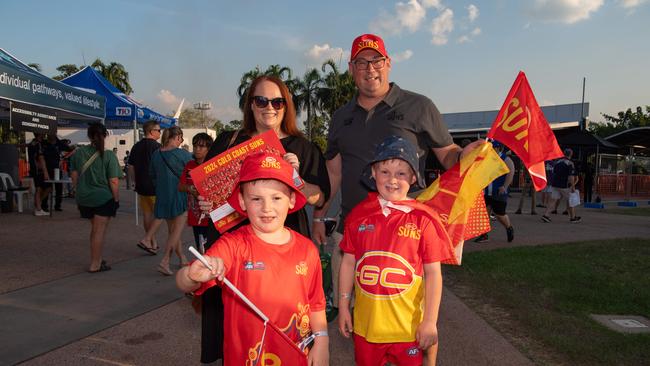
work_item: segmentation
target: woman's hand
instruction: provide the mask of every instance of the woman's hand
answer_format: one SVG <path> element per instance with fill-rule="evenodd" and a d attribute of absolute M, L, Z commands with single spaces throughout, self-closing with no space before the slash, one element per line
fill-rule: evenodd
<path fill-rule="evenodd" d="M 200 210 L 202 214 L 209 215 L 212 210 L 212 202 L 208 200 L 203 196 L 198 194 L 197 198 Z"/>
<path fill-rule="evenodd" d="M 300 162 L 296 154 L 292 153 L 286 153 L 283 157 L 283 159 L 289 163 L 294 169 L 298 170 L 300 165 Z"/>

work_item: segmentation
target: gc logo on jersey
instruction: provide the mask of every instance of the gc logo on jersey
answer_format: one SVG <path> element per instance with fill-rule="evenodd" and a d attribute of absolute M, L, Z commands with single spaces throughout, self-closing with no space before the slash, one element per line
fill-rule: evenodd
<path fill-rule="evenodd" d="M 379 299 L 387 299 L 398 296 L 412 287 L 415 282 L 415 269 L 403 258 L 395 253 L 380 251 L 371 251 L 364 254 L 364 256 L 357 262 L 355 270 L 355 280 L 362 292 L 372 297 Z"/>

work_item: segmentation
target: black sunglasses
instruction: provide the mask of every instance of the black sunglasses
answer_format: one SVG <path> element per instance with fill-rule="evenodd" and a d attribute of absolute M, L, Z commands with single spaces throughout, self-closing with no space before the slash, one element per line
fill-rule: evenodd
<path fill-rule="evenodd" d="M 270 102 L 273 108 L 273 109 L 278 110 L 283 109 L 285 105 L 286 101 L 284 98 L 277 98 L 269 99 L 265 97 L 261 96 L 254 96 L 253 99 L 255 106 L 259 108 L 266 108 Z"/>

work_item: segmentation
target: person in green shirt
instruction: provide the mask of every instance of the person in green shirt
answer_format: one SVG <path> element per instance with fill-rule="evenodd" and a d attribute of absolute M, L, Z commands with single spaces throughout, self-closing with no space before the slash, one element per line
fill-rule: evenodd
<path fill-rule="evenodd" d="M 79 147 L 71 159 L 71 176 L 73 185 L 76 189 L 76 201 L 82 218 L 91 219 L 90 248 L 91 263 L 87 271 L 93 273 L 106 271 L 112 269 L 101 256 L 107 227 L 111 217 L 115 217 L 119 204 L 118 180 L 121 173 L 119 164 L 116 155 L 110 150 L 104 151 L 104 143 L 109 131 L 100 123 L 90 123 L 87 133 L 91 145 Z"/>

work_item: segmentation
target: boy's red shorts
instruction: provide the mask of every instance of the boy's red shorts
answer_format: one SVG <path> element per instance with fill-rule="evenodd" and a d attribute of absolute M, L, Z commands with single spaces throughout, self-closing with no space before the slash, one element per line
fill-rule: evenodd
<path fill-rule="evenodd" d="M 381 366 L 388 362 L 400 366 L 420 366 L 423 362 L 423 351 L 418 348 L 417 342 L 389 343 L 372 343 L 368 342 L 362 337 L 354 334 L 355 361 L 358 366 Z"/>

